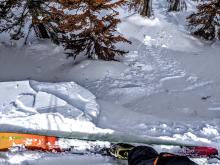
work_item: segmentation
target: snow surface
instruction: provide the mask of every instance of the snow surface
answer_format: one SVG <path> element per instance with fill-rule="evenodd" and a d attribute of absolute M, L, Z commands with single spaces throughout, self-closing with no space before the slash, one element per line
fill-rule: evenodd
<path fill-rule="evenodd" d="M 205 143 L 220 149 L 220 67 L 219 62 L 220 42 L 209 43 L 196 39 L 189 34 L 186 28 L 185 17 L 196 8 L 194 2 L 187 0 L 188 11 L 179 13 L 167 13 L 165 0 L 154 1 L 154 18 L 150 19 L 140 17 L 139 15 L 126 12 L 120 8 L 120 15 L 123 20 L 117 30 L 132 40 L 132 45 L 118 45 L 130 51 L 124 58 L 120 58 L 122 62 L 109 62 L 90 60 L 81 61 L 79 57 L 75 62 L 71 59 L 66 59 L 62 48 L 51 44 L 47 41 L 33 42 L 29 45 L 23 46 L 19 43 L 12 44 L 5 41 L 0 44 L 0 94 L 0 130 L 12 130 L 27 129 L 41 131 L 78 131 L 88 133 L 111 133 L 115 131 L 121 131 L 135 134 L 139 136 L 150 136 L 175 140 L 181 142 L 190 141 L 196 144 Z M 92 154 L 79 155 L 33 152 L 26 151 L 24 152 L 9 152 L 0 154 L 0 164 L 87 164 L 125 164 L 127 163 Z M 197 159 L 198 164 L 220 164 L 218 160 Z M 172 152 L 173 148 L 167 148 L 163 146 L 158 146 L 157 151 L 168 151 Z M 81 144 L 78 140 L 74 142 L 84 149 L 90 147 L 90 143 Z M 8 155 L 11 159 L 6 159 L 4 154 Z M 0 36 L 1 42 L 5 36 Z"/>
<path fill-rule="evenodd" d="M 0 92 L 7 94 L 5 97 L 1 97 L 0 111 L 1 117 L 0 126 L 1 124 L 10 125 L 13 129 L 13 126 L 25 128 L 30 129 L 64 131 L 70 132 L 73 131 L 86 132 L 90 132 L 94 133 L 104 131 L 98 128 L 93 124 L 97 119 L 99 115 L 99 106 L 96 101 L 96 97 L 91 93 L 87 90 L 77 84 L 73 82 L 59 83 L 42 83 L 34 81 L 22 81 L 20 82 L 12 82 L 10 83 L 6 82 L 0 83 Z M 107 129 L 106 132 L 110 132 Z"/>

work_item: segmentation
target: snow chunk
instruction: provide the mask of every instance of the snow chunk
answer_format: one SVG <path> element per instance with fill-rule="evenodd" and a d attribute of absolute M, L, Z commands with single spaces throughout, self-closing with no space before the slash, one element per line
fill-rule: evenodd
<path fill-rule="evenodd" d="M 23 154 L 10 154 L 10 158 L 8 162 L 11 164 L 23 164 L 22 162 L 29 160 L 38 159 L 40 159 L 41 155 L 36 153 L 31 153 L 32 152 L 28 153 L 25 153 L 25 155 Z"/>
<path fill-rule="evenodd" d="M 66 118 L 62 115 L 58 113 L 52 113 L 44 114 L 46 113 L 42 114 L 38 114 L 30 116 L 24 117 L 10 118 L 12 119 L 3 118 L 5 119 L 0 120 L 0 126 L 1 124 L 0 130 L 5 130 L 8 126 L 8 130 L 15 132 L 20 130 L 21 128 L 24 130 L 37 130 L 40 134 L 42 130 L 43 131 L 48 130 L 52 131 L 71 132 L 92 133 L 94 134 L 99 133 L 112 133 L 112 130 L 108 129 L 103 129 L 96 127 L 91 121 L 72 119 Z"/>
<path fill-rule="evenodd" d="M 2 94 L 0 97 L 0 127 L 1 131 L 6 131 L 4 130 L 15 132 L 13 131 L 31 130 L 39 132 L 46 131 L 61 131 L 70 132 L 97 133 L 111 133 L 112 130 L 98 128 L 93 122 L 96 120 L 99 114 L 99 106 L 96 101 L 96 97 L 91 93 L 89 91 L 73 82 L 59 83 L 45 83 L 33 81 L 25 81 L 23 82 L 10 82 L 0 83 L 0 91 Z"/>
<path fill-rule="evenodd" d="M 143 41 L 146 46 L 152 46 L 152 40 L 151 36 L 147 36 L 147 34 L 144 39 L 144 41 Z"/>
<path fill-rule="evenodd" d="M 7 118 L 19 117 L 23 116 L 27 116 L 38 113 L 59 113 L 68 118 L 73 118 L 78 119 L 83 117 L 83 118 L 91 121 L 95 121 L 99 114 L 99 106 L 96 102 L 96 97 L 91 93 L 87 90 L 73 82 L 65 83 L 39 83 L 35 81 L 25 81 L 21 82 L 7 82 L 1 83 L 0 90 L 2 94 L 0 97 L 0 113 L 2 118 L 6 117 Z"/>
<path fill-rule="evenodd" d="M 184 135 L 175 134 L 173 137 L 177 139 L 179 139 L 187 141 L 194 140 L 192 141 L 197 142 L 200 143 L 198 142 L 202 143 L 200 142 L 204 143 L 208 143 L 207 144 L 212 142 L 208 139 L 204 138 L 202 138 L 197 136 L 191 132 L 186 132 L 188 133 L 184 133 Z"/>
<path fill-rule="evenodd" d="M 29 86 L 29 82 L 27 81 L 23 81 L 21 82 L 1 82 L 0 85 L 0 94 L 1 92 L 0 99 L 0 109 L 14 101 L 19 97 L 19 98 L 25 105 L 29 105 L 33 104 L 33 98 L 31 99 L 30 97 L 28 100 L 27 96 L 28 92 L 30 94 L 35 93 L 33 89 Z M 25 99 L 22 99 L 22 96 L 24 96 L 26 95 Z M 26 100 L 25 101 L 25 102 L 22 101 Z"/>
<path fill-rule="evenodd" d="M 23 81 L 19 82 L 1 82 L 0 85 L 0 94 L 1 92 L 0 99 L 0 118 L 4 118 L 5 116 L 11 118 L 19 116 L 23 116 L 37 113 L 37 112 L 33 107 L 35 99 L 35 91 L 29 86 L 29 82 L 27 81 Z"/>
<path fill-rule="evenodd" d="M 35 90 L 38 92 L 42 91 L 43 92 L 51 94 L 57 97 L 66 101 L 66 102 L 74 107 L 75 107 L 83 112 L 87 119 L 91 121 L 95 121 L 99 114 L 99 106 L 96 101 L 96 97 L 90 92 L 84 88 L 73 82 L 57 83 L 43 83 L 35 81 L 30 81 L 30 86 Z"/>
<path fill-rule="evenodd" d="M 135 14 L 137 15 L 134 15 L 128 18 L 128 21 L 140 26 L 159 26 L 160 24 L 160 20 L 157 18 L 153 19 L 149 19 L 141 16 L 139 14 Z"/>
<path fill-rule="evenodd" d="M 31 107 L 25 106 L 23 102 L 18 99 L 14 102 L 14 105 L 18 110 L 29 113 L 37 113 L 36 109 L 35 109 Z"/>
<path fill-rule="evenodd" d="M 69 104 L 64 100 L 57 97 L 51 94 L 49 94 L 45 92 L 38 92 L 35 105 L 35 110 L 36 108 L 39 113 L 58 113 L 62 115 L 67 118 L 81 119 L 85 118 L 83 112 L 77 108 Z"/>
<path fill-rule="evenodd" d="M 219 136 L 219 132 L 218 131 L 215 127 L 208 125 L 202 129 L 201 132 L 203 134 L 210 137 L 211 136 L 215 136 L 213 137 L 218 136 Z"/>

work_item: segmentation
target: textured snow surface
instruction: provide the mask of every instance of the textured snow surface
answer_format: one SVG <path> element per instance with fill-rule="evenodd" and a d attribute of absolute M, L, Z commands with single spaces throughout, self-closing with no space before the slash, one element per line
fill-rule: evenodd
<path fill-rule="evenodd" d="M 12 44 L 5 42 L 0 44 L 0 80 L 5 82 L 0 83 L 0 129 L 28 129 L 42 131 L 76 131 L 92 133 L 110 133 L 115 130 L 142 136 L 149 136 L 175 140 L 181 142 L 190 141 L 196 144 L 205 143 L 220 150 L 220 58 L 220 42 L 206 43 L 191 36 L 187 31 L 185 17 L 196 8 L 194 2 L 187 0 L 188 11 L 180 13 L 166 13 L 166 0 L 154 1 L 154 18 L 150 19 L 140 17 L 136 14 L 128 13 L 121 8 L 120 12 L 123 22 L 118 26 L 118 30 L 132 41 L 132 45 L 118 45 L 130 51 L 125 57 L 121 59 L 122 63 L 87 60 L 83 61 L 79 58 L 74 62 L 70 59 L 66 59 L 62 48 L 49 43 L 48 41 L 34 42 L 30 45 L 24 46 L 20 43 Z M 85 155 L 57 154 L 25 151 L 27 152 L 9 152 L 0 154 L 0 164 L 101 164 L 110 165 L 127 163 L 92 154 Z M 90 143 L 82 143 L 77 140 L 70 143 L 61 145 L 72 145 L 79 144 L 80 149 L 84 150 L 91 147 Z M 220 164 L 218 160 L 197 159 L 198 164 L 204 165 L 209 164 L 215 165 Z M 173 151 L 172 147 L 157 146 L 157 151 Z M 6 159 L 4 154 L 11 158 Z M 99 146 L 102 142 L 97 142 Z"/>
<path fill-rule="evenodd" d="M 90 92 L 84 88 L 73 82 L 57 83 L 44 83 L 33 81 L 22 81 L 20 82 L 4 82 L 0 83 L 0 93 L 4 93 L 6 95 L 1 95 L 0 108 L 0 125 L 10 125 L 13 129 L 13 126 L 20 127 L 28 129 L 41 130 L 46 130 L 65 131 L 69 132 L 73 131 L 97 133 L 102 131 L 105 132 L 104 130 L 98 128 L 94 125 L 100 113 L 99 106 L 96 101 L 96 97 Z"/>

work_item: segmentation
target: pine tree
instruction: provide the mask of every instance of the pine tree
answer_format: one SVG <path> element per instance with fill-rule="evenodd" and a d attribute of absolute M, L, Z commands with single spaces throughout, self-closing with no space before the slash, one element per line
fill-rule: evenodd
<path fill-rule="evenodd" d="M 64 0 L 60 2 L 60 8 L 54 7 L 52 10 L 53 16 L 55 20 L 60 20 L 58 25 L 59 29 L 69 35 L 63 35 L 62 42 L 66 49 L 71 50 L 71 53 L 69 53 L 69 56 L 73 56 L 75 57 L 80 54 L 84 54 L 90 58 L 97 58 L 105 60 L 114 60 L 115 55 L 123 55 L 127 52 L 116 48 L 116 44 L 119 42 L 129 42 L 129 41 L 117 33 L 116 28 L 120 20 L 118 17 L 119 13 L 114 9 L 126 3 L 124 0 L 118 0 L 114 1 L 110 0 Z M 67 10 L 68 11 L 75 11 L 77 12 L 67 14 L 63 12 Z"/>
<path fill-rule="evenodd" d="M 198 9 L 197 13 L 194 13 L 192 14 L 187 18 L 189 22 L 189 25 L 190 29 L 194 35 L 209 40 L 213 40 L 216 36 L 216 38 L 220 39 L 220 22 L 219 18 L 220 14 L 220 0 L 206 0 L 208 1 L 204 1 L 201 5 L 200 3 L 197 8 Z"/>
<path fill-rule="evenodd" d="M 172 11 L 180 11 L 185 9 L 186 11 L 187 8 L 185 0 L 168 0 L 168 4 L 169 6 L 168 10 L 169 12 Z"/>
<path fill-rule="evenodd" d="M 129 8 L 130 10 L 134 9 L 136 11 L 140 13 L 140 15 L 148 17 L 151 17 L 153 15 L 152 4 L 152 0 L 130 0 L 129 3 Z"/>
<path fill-rule="evenodd" d="M 24 37 L 28 37 L 29 33 L 32 29 L 34 29 L 38 37 L 43 38 L 50 38 L 54 39 L 54 43 L 57 39 L 53 36 L 55 36 L 56 32 L 57 29 L 49 24 L 44 24 L 41 19 L 42 17 L 46 15 L 50 15 L 51 14 L 47 11 L 46 7 L 48 3 L 46 1 L 42 0 L 3 0 L 1 1 L 0 2 L 0 33 L 3 32 L 10 32 L 11 36 L 11 39 L 17 40 Z M 29 29 L 26 35 L 25 33 L 27 30 L 25 29 Z"/>
<path fill-rule="evenodd" d="M 62 44 L 66 49 L 70 50 L 69 56 L 73 56 L 75 57 L 80 54 L 84 54 L 90 58 L 97 58 L 107 60 L 113 60 L 116 55 L 124 55 L 126 52 L 115 47 L 118 42 L 129 42 L 129 41 L 116 32 L 116 28 L 120 20 L 116 8 L 125 4 L 125 0 L 48 0 L 2 0 L 0 3 L 0 33 L 7 31 L 11 33 L 11 39 L 19 39 L 24 37 L 28 37 L 30 30 L 34 29 L 38 37 L 49 38 L 56 44 Z M 25 34 L 27 27 L 29 32 Z"/>

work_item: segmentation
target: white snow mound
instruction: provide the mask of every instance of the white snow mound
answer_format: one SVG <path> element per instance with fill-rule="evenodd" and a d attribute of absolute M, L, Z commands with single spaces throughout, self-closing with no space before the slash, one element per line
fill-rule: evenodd
<path fill-rule="evenodd" d="M 96 101 L 96 97 L 90 92 L 84 88 L 73 82 L 57 83 L 45 83 L 34 81 L 23 81 L 19 82 L 4 82 L 0 83 L 0 92 L 5 95 L 0 95 L 0 125 L 8 125 L 12 131 L 11 127 L 21 127 L 25 129 L 42 130 L 46 130 L 65 131 L 70 132 L 75 131 L 91 133 L 96 133 L 106 131 L 96 127 L 94 123 L 98 117 L 100 112 L 99 110 L 99 106 Z M 106 130 L 108 132 L 110 131 Z"/>

